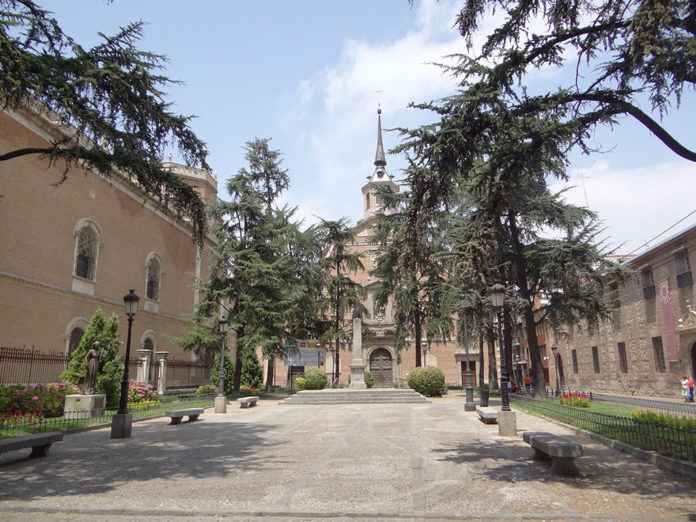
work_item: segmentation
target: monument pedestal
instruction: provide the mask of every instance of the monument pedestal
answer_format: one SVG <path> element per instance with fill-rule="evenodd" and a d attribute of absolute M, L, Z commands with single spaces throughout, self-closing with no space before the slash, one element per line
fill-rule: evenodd
<path fill-rule="evenodd" d="M 214 403 L 215 411 L 216 414 L 224 414 L 226 413 L 227 405 L 227 398 L 223 395 L 224 396 L 219 396 L 215 397 Z"/>
<path fill-rule="evenodd" d="M 500 410 L 498 413 L 498 418 L 497 418 L 499 430 L 499 435 L 507 437 L 514 437 L 517 435 L 516 420 L 516 416 L 515 412 L 511 411 L 506 411 Z"/>
<path fill-rule="evenodd" d="M 367 387 L 364 377 L 364 371 L 365 365 L 360 361 L 353 361 L 350 366 L 351 370 L 351 379 L 349 388 L 354 389 L 366 389 Z"/>
<path fill-rule="evenodd" d="M 476 411 L 476 405 L 474 401 L 474 392 L 473 388 L 466 388 L 465 393 L 465 411 Z"/>
<path fill-rule="evenodd" d="M 74 394 L 70 395 L 66 395 L 64 413 L 65 418 L 77 419 L 78 418 L 88 418 L 101 416 L 105 409 L 105 394 Z"/>
<path fill-rule="evenodd" d="M 132 414 L 116 414 L 112 417 L 111 432 L 111 439 L 130 438 L 132 433 Z"/>

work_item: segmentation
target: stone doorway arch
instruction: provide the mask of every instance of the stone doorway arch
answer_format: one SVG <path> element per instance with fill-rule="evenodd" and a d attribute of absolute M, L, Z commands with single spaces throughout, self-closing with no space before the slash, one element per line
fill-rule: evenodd
<path fill-rule="evenodd" d="M 369 356 L 369 370 L 375 380 L 375 386 L 392 386 L 394 381 L 393 357 L 390 351 L 386 348 L 380 347 L 372 351 Z"/>

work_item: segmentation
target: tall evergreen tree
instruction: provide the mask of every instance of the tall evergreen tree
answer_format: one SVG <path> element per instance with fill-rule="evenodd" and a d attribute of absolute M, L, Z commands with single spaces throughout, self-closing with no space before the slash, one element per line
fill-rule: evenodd
<path fill-rule="evenodd" d="M 415 341 L 415 367 L 423 365 L 422 352 L 423 333 L 428 340 L 448 337 L 452 329 L 453 297 L 450 286 L 445 284 L 446 272 L 445 260 L 448 217 L 446 212 L 423 212 L 422 194 L 426 187 L 427 173 L 413 165 L 406 172 L 407 191 L 396 193 L 386 187 L 380 195 L 384 205 L 384 212 L 379 214 L 376 230 L 376 237 L 379 247 L 374 273 L 380 280 L 376 301 L 378 305 L 384 307 L 391 298 L 394 304 L 395 336 L 397 350 L 403 349 L 412 335 Z"/>
<path fill-rule="evenodd" d="M 213 317 L 222 303 L 226 307 L 237 342 L 233 381 L 233 389 L 238 394 L 241 383 L 243 353 L 255 350 L 258 345 L 264 343 L 268 332 L 279 322 L 283 312 L 282 287 L 283 283 L 277 264 L 279 256 L 279 239 L 284 231 L 280 230 L 273 203 L 280 194 L 274 187 L 287 186 L 287 174 L 279 168 L 263 175 L 256 166 L 264 164 L 269 155 L 268 140 L 255 139 L 245 145 L 248 165 L 228 181 L 227 186 L 230 201 L 221 201 L 213 211 L 217 224 L 216 235 L 218 244 L 210 281 L 205 286 L 200 311 L 203 316 Z"/>
<path fill-rule="evenodd" d="M 161 164 L 166 148 L 175 146 L 187 164 L 207 169 L 207 148 L 190 128 L 191 117 L 173 113 L 163 91 L 173 83 L 162 72 L 166 57 L 139 49 L 137 45 L 142 36 L 144 22 L 130 23 L 111 36 L 101 35 L 102 41 L 88 50 L 66 34 L 52 15 L 32 0 L 0 0 L 0 108 L 46 112 L 50 119 L 59 121 L 66 130 L 45 146 L 26 147 L 0 152 L 0 161 L 9 161 L 28 155 L 39 155 L 68 168 L 82 163 L 105 177 L 120 173 L 137 182 L 139 188 L 191 219 L 197 240 L 202 241 L 207 223 L 204 204 L 195 191 Z"/>
<path fill-rule="evenodd" d="M 575 141 L 586 153 L 594 148 L 588 141 L 591 130 L 604 125 L 615 126 L 623 116 L 638 122 L 675 154 L 690 161 L 696 161 L 696 151 L 688 148 L 670 133 L 659 121 L 665 115 L 679 108 L 682 96 L 696 88 L 696 10 L 691 0 L 672 0 L 665 2 L 646 0 L 598 0 L 579 2 L 560 0 L 485 0 L 464 3 L 456 22 L 460 32 L 469 44 L 484 35 L 484 41 L 480 54 L 462 57 L 458 70 L 482 92 L 488 90 L 504 93 L 505 102 L 519 117 L 544 119 L 550 116 L 576 128 Z M 576 74 L 565 83 L 546 91 L 527 91 L 528 80 L 540 69 L 563 69 L 571 66 Z M 480 26 L 482 19 L 496 9 L 504 14 L 496 28 L 483 35 Z M 641 109 L 647 97 L 651 110 Z M 483 67 L 484 63 L 493 63 L 493 67 Z"/>
<path fill-rule="evenodd" d="M 324 246 L 323 267 L 325 271 L 325 277 L 324 290 L 326 309 L 333 322 L 331 328 L 324 332 L 324 338 L 333 339 L 335 343 L 334 372 L 334 385 L 338 384 L 340 376 L 340 342 L 350 337 L 350 333 L 346 331 L 344 322 L 347 314 L 354 305 L 360 305 L 363 290 L 361 286 L 351 278 L 350 273 L 365 269 L 361 259 L 361 255 L 349 251 L 349 247 L 355 237 L 355 232 L 348 224 L 347 220 L 342 219 L 335 221 L 322 220 L 318 226 L 318 232 L 321 242 Z"/>
<path fill-rule="evenodd" d="M 205 286 L 200 311 L 202 317 L 213 317 L 221 305 L 227 309 L 233 329 L 236 333 L 237 347 L 234 365 L 233 389 L 238 394 L 242 379 L 242 359 L 254 357 L 257 347 L 261 347 L 268 362 L 268 386 L 272 385 L 273 359 L 283 354 L 288 340 L 298 335 L 304 335 L 315 326 L 321 285 L 320 272 L 317 268 L 320 252 L 313 230 L 301 231 L 299 223 L 293 221 L 293 209 L 277 207 L 278 198 L 289 185 L 288 173 L 280 167 L 280 153 L 269 148 L 269 139 L 256 139 L 246 144 L 246 157 L 248 165 L 229 181 L 227 187 L 230 199 L 219 203 L 214 212 L 218 245 L 210 281 Z"/>

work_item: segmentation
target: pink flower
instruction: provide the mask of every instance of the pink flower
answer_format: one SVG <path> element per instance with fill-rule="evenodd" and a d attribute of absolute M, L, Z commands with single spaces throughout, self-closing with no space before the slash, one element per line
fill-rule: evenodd
<path fill-rule="evenodd" d="M 32 399 L 32 401 L 38 401 L 39 399 L 39 397 L 37 396 L 33 396 Z"/>

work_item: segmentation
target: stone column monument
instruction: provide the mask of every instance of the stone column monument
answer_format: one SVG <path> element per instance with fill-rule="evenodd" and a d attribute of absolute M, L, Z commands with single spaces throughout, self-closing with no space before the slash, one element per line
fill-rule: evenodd
<path fill-rule="evenodd" d="M 136 378 L 137 382 L 146 383 L 150 383 L 150 369 L 151 363 L 150 359 L 152 355 L 152 351 L 145 349 L 136 350 L 140 356 L 140 366 L 139 364 Z"/>
<path fill-rule="evenodd" d="M 353 309 L 352 355 L 350 367 L 351 369 L 351 376 L 350 389 L 366 389 L 364 374 L 365 365 L 362 358 L 362 314 L 358 304 Z"/>

